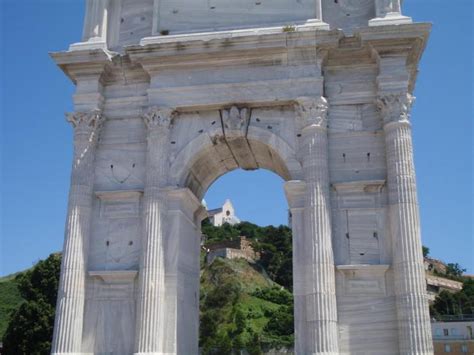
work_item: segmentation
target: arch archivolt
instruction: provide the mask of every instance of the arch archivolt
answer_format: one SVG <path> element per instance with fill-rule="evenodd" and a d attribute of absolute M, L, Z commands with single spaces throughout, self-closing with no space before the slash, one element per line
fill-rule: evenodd
<path fill-rule="evenodd" d="M 202 198 L 210 185 L 219 177 L 230 171 L 239 168 L 246 170 L 253 170 L 261 168 L 273 171 L 285 180 L 297 180 L 302 178 L 302 171 L 301 164 L 297 158 L 297 139 L 295 112 L 292 105 L 270 107 L 266 108 L 250 108 L 243 106 L 231 105 L 230 107 L 211 111 L 180 114 L 173 127 L 171 134 L 171 150 L 169 179 L 171 185 L 189 188 L 198 198 Z"/>

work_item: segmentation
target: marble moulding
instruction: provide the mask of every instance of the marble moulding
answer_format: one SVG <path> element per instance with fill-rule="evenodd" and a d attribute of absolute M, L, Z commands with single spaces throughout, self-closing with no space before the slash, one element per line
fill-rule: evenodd
<path fill-rule="evenodd" d="M 282 177 L 290 212 L 293 235 L 293 281 L 296 354 L 320 354 L 427 355 L 433 353 L 424 278 L 410 116 L 418 64 L 430 33 L 430 24 L 416 23 L 401 13 L 400 0 L 282 0 L 251 2 L 246 0 L 198 2 L 191 0 L 88 0 L 83 39 L 65 51 L 50 54 L 76 86 L 74 113 L 66 115 L 74 130 L 74 154 L 52 354 L 198 354 L 200 224 L 206 213 L 200 202 L 209 186 L 219 177 L 235 169 L 268 169 Z"/>

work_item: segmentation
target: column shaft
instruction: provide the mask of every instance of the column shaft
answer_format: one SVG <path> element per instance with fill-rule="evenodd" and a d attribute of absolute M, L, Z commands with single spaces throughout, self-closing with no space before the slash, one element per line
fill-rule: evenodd
<path fill-rule="evenodd" d="M 329 191 L 328 152 L 328 145 L 326 123 L 327 102 L 323 97 L 314 100 L 299 99 L 300 107 L 300 114 L 305 120 L 302 132 L 302 150 L 304 175 L 306 183 L 306 195 L 304 208 L 306 248 L 305 259 L 306 268 L 305 272 L 307 285 L 306 290 L 306 335 L 305 354 L 338 354 L 337 315 L 335 285 L 335 272 L 333 252 L 330 213 L 331 213 Z"/>
<path fill-rule="evenodd" d="M 387 159 L 387 167 L 391 233 L 393 242 L 393 262 L 399 331 L 400 354 L 433 354 L 433 349 L 431 334 L 431 330 L 426 292 L 426 285 L 423 261 L 415 174 L 412 143 L 411 128 L 408 118 L 408 111 L 411 105 L 412 99 L 409 95 L 384 97 L 380 102 L 384 105 L 386 123 L 384 127 Z"/>
<path fill-rule="evenodd" d="M 139 274 L 139 286 L 137 306 L 136 341 L 136 354 L 161 354 L 163 350 L 167 325 L 164 324 L 165 288 L 164 250 L 163 243 L 166 231 L 166 194 L 165 190 L 167 174 L 167 158 L 166 154 L 171 116 L 171 110 L 160 110 L 155 108 L 150 110 L 143 118 L 148 129 L 147 136 L 146 177 L 144 195 L 143 218 L 143 248 Z"/>
<path fill-rule="evenodd" d="M 52 354 L 75 354 L 81 352 L 85 291 L 87 256 L 87 247 L 90 227 L 94 173 L 95 150 L 98 132 L 103 118 L 98 111 L 90 113 L 77 113 L 69 115 L 69 121 L 75 126 L 74 149 L 74 161 L 72 169 L 65 237 L 63 252 L 54 331 L 52 346 Z"/>

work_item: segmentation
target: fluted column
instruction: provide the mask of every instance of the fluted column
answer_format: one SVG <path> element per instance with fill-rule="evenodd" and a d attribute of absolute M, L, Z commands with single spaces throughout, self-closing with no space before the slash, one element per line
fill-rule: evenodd
<path fill-rule="evenodd" d="M 338 354 L 338 340 L 335 283 L 335 270 L 332 243 L 330 212 L 331 214 L 329 190 L 328 154 L 327 122 L 326 118 L 328 106 L 325 97 L 313 98 L 304 97 L 297 100 L 297 109 L 302 126 L 302 133 L 300 149 L 306 185 L 306 195 L 304 209 L 305 228 L 304 233 L 306 250 L 305 254 L 306 278 L 305 296 L 306 308 L 306 329 L 304 349 L 303 354 Z"/>
<path fill-rule="evenodd" d="M 52 354 L 77 354 L 81 352 L 85 290 L 87 252 L 93 197 L 94 163 L 97 140 L 100 128 L 104 119 L 99 110 L 90 112 L 80 112 L 68 114 L 66 119 L 74 126 L 74 152 L 65 236 L 62 259 L 61 272 L 56 309 L 56 315 L 52 348 Z"/>
<path fill-rule="evenodd" d="M 378 105 L 384 120 L 384 124 L 387 164 L 387 176 L 389 199 L 391 233 L 393 246 L 393 263 L 399 332 L 400 354 L 418 355 L 423 354 L 432 354 L 433 350 L 423 261 L 415 173 L 413 155 L 411 127 L 409 119 L 409 112 L 414 98 L 409 94 L 405 93 L 381 95 L 378 100 Z"/>
<path fill-rule="evenodd" d="M 166 215 L 167 155 L 167 148 L 173 110 L 166 108 L 154 108 L 150 109 L 143 117 L 147 130 L 146 177 L 144 193 L 143 220 L 143 247 L 139 275 L 139 283 L 136 334 L 136 354 L 162 354 L 165 338 L 167 324 L 165 324 L 165 272 L 164 239 L 166 231 Z"/>

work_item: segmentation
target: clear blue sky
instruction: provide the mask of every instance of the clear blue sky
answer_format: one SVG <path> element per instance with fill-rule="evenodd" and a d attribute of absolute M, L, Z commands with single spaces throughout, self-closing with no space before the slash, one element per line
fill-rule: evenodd
<path fill-rule="evenodd" d="M 1 42 L 0 105 L 1 109 L 0 152 L 1 165 L 0 246 L 0 276 L 29 267 L 35 262 L 62 248 L 72 148 L 72 131 L 64 119 L 64 112 L 72 110 L 71 96 L 74 87 L 48 56 L 48 51 L 66 50 L 70 43 L 80 40 L 84 10 L 83 0 L 0 0 Z M 473 139 L 473 0 L 405 0 L 404 13 L 419 21 L 434 22 L 432 35 L 420 66 L 420 72 L 415 94 L 418 98 L 413 111 L 414 141 L 421 214 L 423 243 L 430 247 L 432 255 L 448 262 L 458 262 L 474 274 L 473 247 Z M 209 207 L 219 206 L 226 198 L 231 198 L 240 217 L 262 225 L 286 223 L 286 202 L 283 194 L 281 178 L 267 171 L 248 172 L 236 171 L 222 177 L 212 185 L 206 196 Z"/>

